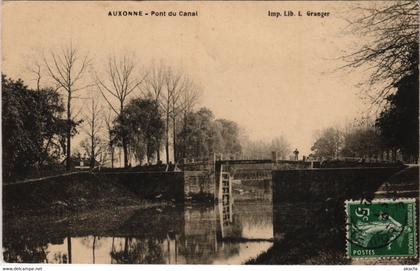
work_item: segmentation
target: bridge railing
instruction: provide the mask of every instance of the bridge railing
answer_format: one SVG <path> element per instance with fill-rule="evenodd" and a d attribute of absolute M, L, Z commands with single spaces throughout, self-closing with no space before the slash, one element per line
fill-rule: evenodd
<path fill-rule="evenodd" d="M 326 158 L 320 157 L 306 157 L 303 159 L 296 160 L 292 159 L 288 160 L 279 159 L 275 160 L 272 160 L 272 157 L 245 156 L 235 155 L 227 155 L 215 154 L 209 157 L 189 158 L 185 158 L 179 161 L 179 165 L 197 165 L 201 164 L 222 163 L 242 164 L 243 163 L 275 163 L 279 164 L 284 163 L 308 163 L 312 162 L 319 163 L 343 163 L 347 162 L 354 163 L 374 163 L 393 164 L 398 163 L 398 161 L 386 160 L 375 157 L 340 157 L 337 159 Z"/>
<path fill-rule="evenodd" d="M 271 156 L 257 155 L 250 156 L 246 156 L 241 154 L 226 154 L 216 153 L 206 157 L 187 157 L 182 159 L 177 163 L 182 164 L 196 164 L 212 162 L 217 161 L 232 161 L 245 160 L 271 160 L 272 158 Z"/>

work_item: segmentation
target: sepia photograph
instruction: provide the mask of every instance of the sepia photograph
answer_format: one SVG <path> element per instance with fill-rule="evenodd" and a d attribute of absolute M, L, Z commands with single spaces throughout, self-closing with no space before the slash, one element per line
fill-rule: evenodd
<path fill-rule="evenodd" d="M 321 266 L 348 265 L 366 270 L 385 265 L 396 270 L 418 271 L 419 257 L 419 1 L 29 1 L 3 1 L 1 5 L 1 82 L 2 270 L 41 270 L 70 264 L 88 269 L 100 264 L 107 268 L 137 265 L 204 265 L 276 265 L 278 269 L 292 265 L 313 270 Z"/>

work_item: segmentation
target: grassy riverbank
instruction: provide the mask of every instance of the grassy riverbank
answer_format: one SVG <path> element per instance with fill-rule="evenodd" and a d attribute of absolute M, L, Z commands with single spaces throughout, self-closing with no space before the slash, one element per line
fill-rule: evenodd
<path fill-rule="evenodd" d="M 23 214 L 28 215 L 58 215 L 68 213 L 75 213 L 92 210 L 97 210 L 116 209 L 121 207 L 134 206 L 149 206 L 153 204 L 165 203 L 158 200 L 152 203 L 141 198 L 132 191 L 122 184 L 118 180 L 101 175 L 97 175 L 89 173 L 84 173 L 83 175 L 73 176 L 66 176 L 64 180 L 45 181 L 20 185 L 15 185 L 3 186 L 3 208 L 4 216 Z"/>

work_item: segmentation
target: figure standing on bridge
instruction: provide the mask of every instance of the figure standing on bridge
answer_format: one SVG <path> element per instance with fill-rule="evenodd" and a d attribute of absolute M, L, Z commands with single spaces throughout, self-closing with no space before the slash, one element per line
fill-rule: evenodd
<path fill-rule="evenodd" d="M 297 148 L 296 148 L 294 152 L 292 153 L 296 156 L 294 158 L 296 162 L 297 160 L 298 162 L 298 156 L 299 152 Z"/>

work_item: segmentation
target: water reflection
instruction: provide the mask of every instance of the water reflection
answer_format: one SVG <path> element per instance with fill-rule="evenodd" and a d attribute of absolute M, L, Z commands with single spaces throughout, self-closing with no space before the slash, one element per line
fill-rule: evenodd
<path fill-rule="evenodd" d="M 4 227 L 3 252 L 6 262 L 70 263 L 167 264 L 240 264 L 268 250 L 273 244 L 269 240 L 273 238 L 272 207 L 271 202 L 263 201 L 255 202 L 237 202 L 226 205 L 206 206 L 177 206 L 132 210 L 123 214 L 104 215 L 104 219 L 87 216 L 82 219 L 68 218 L 64 221 L 42 224 L 42 218 L 35 218 L 24 225 L 9 220 L 5 221 Z M 70 226 L 64 227 L 64 223 Z"/>

